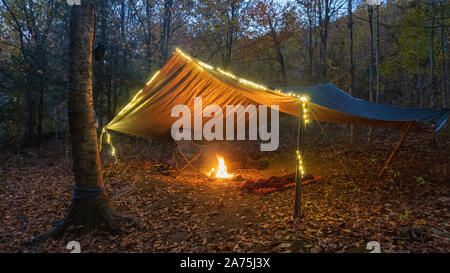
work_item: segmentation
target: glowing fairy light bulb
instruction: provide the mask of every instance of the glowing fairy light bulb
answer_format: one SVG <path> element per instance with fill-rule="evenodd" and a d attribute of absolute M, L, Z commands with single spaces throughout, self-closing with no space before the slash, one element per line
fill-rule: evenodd
<path fill-rule="evenodd" d="M 143 92 L 143 89 L 142 89 L 139 91 L 138 92 L 133 98 L 131 102 L 134 102 L 139 95 L 140 94 Z"/>
<path fill-rule="evenodd" d="M 161 71 L 157 71 L 153 76 L 147 83 L 146 85 L 148 85 L 146 86 L 150 85 L 151 82 L 157 77 L 160 72 Z"/>
<path fill-rule="evenodd" d="M 297 159 L 298 171 L 301 173 L 302 177 L 304 173 L 303 162 L 299 151 L 298 150 L 296 151 L 297 155 Z"/>
<path fill-rule="evenodd" d="M 237 78 L 236 76 L 228 72 L 221 70 L 223 69 L 217 68 L 217 71 L 224 75 L 236 80 Z"/>
<path fill-rule="evenodd" d="M 248 86 L 250 86 L 254 88 L 265 90 L 266 90 L 266 87 L 263 86 L 241 78 L 239 78 L 239 82 Z"/>
<path fill-rule="evenodd" d="M 191 57 L 187 55 L 179 49 L 177 48 L 176 47 L 176 52 L 183 56 L 185 58 L 191 61 L 192 61 L 192 58 Z"/>
<path fill-rule="evenodd" d="M 198 61 L 198 64 L 203 67 L 207 69 L 213 70 L 214 68 L 214 67 L 208 64 L 204 63 L 200 61 Z"/>

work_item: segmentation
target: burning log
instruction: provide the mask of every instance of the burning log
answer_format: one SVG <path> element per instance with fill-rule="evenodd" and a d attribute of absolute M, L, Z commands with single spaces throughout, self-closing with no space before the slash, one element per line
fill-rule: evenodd
<path fill-rule="evenodd" d="M 211 169 L 207 176 L 211 178 L 219 178 L 230 179 L 234 177 L 235 175 L 227 172 L 227 166 L 226 166 L 224 158 L 218 155 L 216 155 L 218 162 L 218 163 L 217 167 Z"/>

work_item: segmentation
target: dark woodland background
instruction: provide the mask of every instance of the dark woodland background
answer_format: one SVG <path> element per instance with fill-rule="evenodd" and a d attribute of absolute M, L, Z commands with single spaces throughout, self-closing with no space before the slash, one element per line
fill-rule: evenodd
<path fill-rule="evenodd" d="M 377 9 L 361 1 L 325 0 L 270 1 L 210 0 L 95 0 L 96 16 L 96 46 L 106 46 L 106 58 L 94 63 L 94 106 L 99 128 L 107 124 L 146 82 L 153 73 L 164 65 L 176 47 L 212 65 L 221 67 L 250 80 L 273 87 L 306 86 L 330 82 L 359 98 L 384 103 L 408 106 L 441 108 L 448 106 L 448 40 L 449 8 L 448 1 L 441 0 L 385 1 Z M 0 148 L 17 149 L 42 143 L 46 138 L 62 138 L 67 130 L 68 64 L 68 40 L 70 8 L 66 1 L 42 0 L 0 0 Z M 351 53 L 353 57 L 353 66 L 349 66 Z M 354 44 L 350 53 L 349 43 Z"/>

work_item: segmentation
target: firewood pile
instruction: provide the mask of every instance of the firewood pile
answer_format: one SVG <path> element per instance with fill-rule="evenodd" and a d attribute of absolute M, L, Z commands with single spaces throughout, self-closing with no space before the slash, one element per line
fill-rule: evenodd
<path fill-rule="evenodd" d="M 290 188 L 295 187 L 295 173 L 290 174 L 279 177 L 277 176 L 273 176 L 267 179 L 260 179 L 255 181 L 249 180 L 240 185 L 239 188 L 242 190 L 248 191 L 257 194 L 263 194 L 270 193 L 283 190 Z M 302 184 L 305 185 L 314 182 L 319 182 L 323 177 L 306 174 L 303 179 Z"/>
<path fill-rule="evenodd" d="M 146 161 L 144 167 L 144 168 L 147 172 L 148 173 L 155 174 L 170 175 L 175 172 L 175 171 L 170 164 L 165 164 L 161 163 L 157 164 L 153 164 L 152 162 L 148 161 Z"/>

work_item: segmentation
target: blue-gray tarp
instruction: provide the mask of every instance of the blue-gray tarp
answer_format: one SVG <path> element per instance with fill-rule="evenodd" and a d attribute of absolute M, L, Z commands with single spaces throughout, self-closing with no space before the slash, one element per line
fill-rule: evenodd
<path fill-rule="evenodd" d="M 449 113 L 449 109 L 428 109 L 404 107 L 373 103 L 367 101 L 362 99 L 355 98 L 344 91 L 336 87 L 332 83 L 308 87 L 304 87 L 297 89 L 296 93 L 300 93 L 306 95 L 311 103 L 334 110 L 335 111 L 363 118 L 368 120 L 367 122 L 361 122 L 361 124 L 371 125 L 369 120 L 380 121 L 377 123 L 388 122 L 401 122 L 414 121 L 418 123 L 423 123 L 428 125 L 437 131 L 442 128 L 448 118 Z M 351 117 L 347 117 L 349 123 L 351 123 Z"/>

